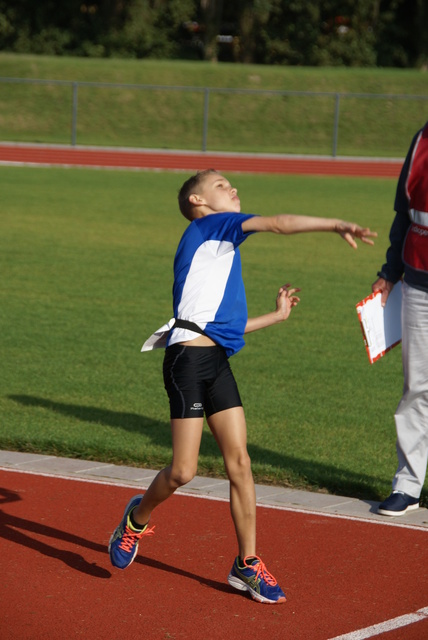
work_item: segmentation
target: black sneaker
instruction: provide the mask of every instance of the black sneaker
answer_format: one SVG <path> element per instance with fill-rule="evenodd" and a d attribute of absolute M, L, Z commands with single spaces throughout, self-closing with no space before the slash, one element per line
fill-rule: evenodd
<path fill-rule="evenodd" d="M 407 511 L 414 510 L 419 508 L 419 498 L 415 498 L 400 491 L 393 491 L 389 497 L 379 505 L 377 513 L 388 516 L 403 516 Z"/>

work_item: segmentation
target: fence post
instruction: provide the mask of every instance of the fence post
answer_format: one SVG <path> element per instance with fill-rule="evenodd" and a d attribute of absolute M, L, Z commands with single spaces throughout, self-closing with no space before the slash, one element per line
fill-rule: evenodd
<path fill-rule="evenodd" d="M 72 86 L 72 116 L 71 145 L 74 146 L 76 145 L 77 133 L 77 121 L 78 99 L 78 83 L 73 81 Z"/>
<path fill-rule="evenodd" d="M 204 102 L 203 125 L 203 133 L 202 146 L 202 150 L 204 153 L 207 149 L 208 124 L 209 97 L 209 88 L 204 88 Z"/>
<path fill-rule="evenodd" d="M 340 94 L 336 92 L 335 99 L 335 107 L 334 122 L 333 141 L 332 156 L 336 158 L 337 152 L 338 135 L 339 119 Z"/>

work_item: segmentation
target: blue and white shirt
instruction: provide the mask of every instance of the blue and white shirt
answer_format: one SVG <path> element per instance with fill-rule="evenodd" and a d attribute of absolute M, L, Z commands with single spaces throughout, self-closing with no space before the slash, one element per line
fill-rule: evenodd
<path fill-rule="evenodd" d="M 254 215 L 237 213 L 216 213 L 192 221 L 184 233 L 179 244 L 174 261 L 173 305 L 174 317 L 196 323 L 211 339 L 224 348 L 228 356 L 235 354 L 245 345 L 243 337 L 248 318 L 245 291 L 242 275 L 239 246 L 251 233 L 242 232 L 242 223 Z M 168 334 L 167 346 L 196 338 L 199 334 L 187 329 L 176 328 Z"/>

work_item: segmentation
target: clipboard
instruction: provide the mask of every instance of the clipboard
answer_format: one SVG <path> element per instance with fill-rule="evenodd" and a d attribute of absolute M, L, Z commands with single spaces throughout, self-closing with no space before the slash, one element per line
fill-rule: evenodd
<path fill-rule="evenodd" d="M 356 304 L 356 308 L 363 336 L 365 346 L 370 363 L 372 364 L 382 357 L 389 351 L 400 343 L 402 338 L 401 315 L 402 293 L 402 284 L 400 280 L 394 286 L 388 297 L 385 307 L 381 307 L 381 290 L 371 294 Z"/>

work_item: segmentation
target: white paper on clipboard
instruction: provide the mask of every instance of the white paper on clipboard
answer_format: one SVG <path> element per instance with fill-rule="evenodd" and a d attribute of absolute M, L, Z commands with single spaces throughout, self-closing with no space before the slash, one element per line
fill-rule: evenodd
<path fill-rule="evenodd" d="M 400 280 L 394 286 L 388 297 L 385 307 L 381 307 L 381 292 L 378 291 L 368 296 L 357 304 L 356 308 L 360 322 L 367 353 L 371 364 L 383 356 L 391 349 L 401 342 L 401 315 L 402 285 Z"/>

